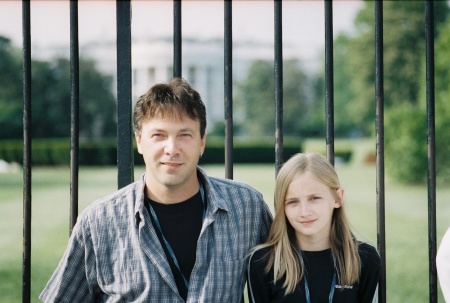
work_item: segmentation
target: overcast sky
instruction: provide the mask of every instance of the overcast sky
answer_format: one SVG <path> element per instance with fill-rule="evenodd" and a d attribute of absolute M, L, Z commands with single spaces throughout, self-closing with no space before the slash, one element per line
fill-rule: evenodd
<path fill-rule="evenodd" d="M 314 57 L 324 44 L 324 2 L 319 0 L 303 1 L 283 0 L 283 43 L 294 45 L 305 58 Z M 41 48 L 48 48 L 56 46 L 69 45 L 69 18 L 70 8 L 69 1 L 63 0 L 31 0 L 31 37 L 33 46 Z M 274 35 L 274 24 L 273 19 L 274 5 L 273 1 L 265 0 L 241 1 L 233 1 L 233 41 L 251 40 L 262 42 L 273 43 Z M 184 37 L 213 38 L 223 37 L 224 12 L 224 2 L 217 0 L 182 0 L 182 33 Z M 88 0 L 80 0 L 78 5 L 79 9 L 79 39 L 80 45 L 92 41 L 104 40 L 115 41 L 116 37 L 116 29 L 115 25 L 116 11 L 115 1 L 111 0 L 94 1 Z M 152 38 L 164 36 L 171 36 L 173 32 L 173 4 L 172 0 L 158 1 L 132 0 L 132 38 Z M 4 1 L 0 2 L 0 35 L 6 36 L 12 39 L 14 44 L 21 47 L 22 39 L 22 1 Z M 356 0 L 338 0 L 333 2 L 333 26 L 335 35 L 342 31 L 351 32 L 354 18 L 357 12 L 363 5 L 362 1 Z"/>

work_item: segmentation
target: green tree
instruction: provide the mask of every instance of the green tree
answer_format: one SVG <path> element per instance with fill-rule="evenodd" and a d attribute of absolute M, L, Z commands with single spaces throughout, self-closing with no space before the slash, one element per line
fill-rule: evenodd
<path fill-rule="evenodd" d="M 272 61 L 257 60 L 251 63 L 246 79 L 241 83 L 237 85 L 235 98 L 237 106 L 237 111 L 241 114 L 240 118 L 243 120 L 240 126 L 244 135 L 261 136 L 273 136 L 275 129 L 275 122 L 274 67 Z M 311 123 L 312 112 L 315 104 L 312 100 L 312 83 L 303 71 L 296 60 L 286 60 L 283 64 L 283 125 L 284 135 L 291 136 L 308 136 L 312 130 Z"/>
<path fill-rule="evenodd" d="M 0 36 L 0 120 L 0 138 L 21 138 L 23 133 L 22 120 L 23 105 L 22 90 L 22 61 L 19 52 L 12 46 L 10 41 L 8 38 Z"/>
<path fill-rule="evenodd" d="M 32 101 L 33 137 L 66 137 L 70 135 L 70 103 L 71 99 L 70 92 L 70 61 L 64 58 L 59 58 L 51 62 L 41 61 L 34 61 L 32 69 L 33 76 L 32 83 Z M 80 58 L 79 96 L 79 109 L 80 137 L 115 136 L 115 100 L 111 90 L 112 79 L 100 73 L 95 67 L 95 61 Z"/>
<path fill-rule="evenodd" d="M 32 60 L 32 82 L 31 86 L 32 94 L 32 125 L 31 129 L 33 138 L 52 137 L 70 137 L 71 98 L 70 93 L 70 61 L 64 58 L 58 58 L 51 61 Z M 115 98 L 111 90 L 112 78 L 98 71 L 94 61 L 88 59 L 80 58 L 79 63 L 80 76 L 79 81 L 80 96 L 79 100 L 80 136 L 85 137 L 116 136 L 116 107 Z M 9 39 L 0 37 L 0 88 L 0 125 L 6 127 L 0 127 L 0 139 L 13 138 L 22 138 L 23 95 L 22 88 L 23 84 L 21 52 L 12 46 Z"/>
<path fill-rule="evenodd" d="M 388 172 L 399 180 L 409 183 L 424 182 L 427 176 L 427 121 L 426 98 L 426 81 L 420 81 L 418 89 L 418 104 L 397 106 L 388 111 L 386 117 L 386 163 Z M 450 126 L 450 108 L 449 104 L 450 96 L 450 72 L 448 68 L 450 64 L 450 18 L 445 23 L 440 24 L 437 32 L 440 33 L 435 40 L 435 107 L 436 165 L 437 181 L 446 182 L 450 181 Z M 421 66 L 421 73 L 425 74 L 425 61 L 422 57 Z"/>
<path fill-rule="evenodd" d="M 349 66 L 347 60 L 347 54 L 349 50 L 349 43 L 350 37 L 344 35 L 340 35 L 333 41 L 333 46 L 334 54 L 333 58 L 334 102 L 334 133 L 336 137 L 348 137 L 359 136 L 362 132 L 364 135 L 364 130 L 349 116 L 349 112 L 352 111 L 352 102 L 355 98 L 355 94 L 348 84 L 352 76 L 349 70 Z M 321 118 L 325 116 L 325 69 L 322 69 L 317 76 L 315 91 L 315 100 L 318 104 L 317 107 L 320 107 L 320 111 L 317 111 Z M 322 125 L 326 124 L 324 118 L 323 119 L 318 118 L 313 120 L 316 121 Z M 315 125 L 316 128 L 321 126 Z M 325 64 L 322 61 L 322 66 Z"/>
<path fill-rule="evenodd" d="M 450 181 L 450 97 L 450 72 L 449 68 L 450 64 L 450 19 L 448 19 L 442 27 L 441 32 L 435 43 L 435 106 L 436 122 L 435 126 L 436 130 L 436 152 L 437 172 L 438 176 L 441 181 Z M 422 91 L 426 90 L 425 83 L 422 87 Z"/>
<path fill-rule="evenodd" d="M 419 91 L 420 85 L 424 80 L 423 60 L 425 56 L 425 7 L 423 2 L 417 1 L 383 1 L 383 39 L 384 75 L 384 98 L 386 110 L 394 106 L 407 104 L 418 105 L 419 101 Z M 354 93 L 349 110 L 349 114 L 356 125 L 364 129 L 369 133 L 373 132 L 374 128 L 375 109 L 374 98 L 375 85 L 374 22 L 374 1 L 365 1 L 365 6 L 358 14 L 355 20 L 356 34 L 348 39 L 348 50 L 346 57 L 350 76 L 349 85 Z M 448 14 L 448 6 L 446 1 L 434 1 L 436 27 L 445 20 Z M 336 91 L 341 90 L 337 86 Z"/>

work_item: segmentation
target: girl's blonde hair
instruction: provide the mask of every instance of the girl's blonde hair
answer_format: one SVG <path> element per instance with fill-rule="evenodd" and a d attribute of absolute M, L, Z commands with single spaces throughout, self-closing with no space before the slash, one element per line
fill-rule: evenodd
<path fill-rule="evenodd" d="M 333 213 L 330 236 L 331 248 L 336 258 L 336 263 L 338 280 L 341 285 L 351 285 L 358 281 L 360 270 L 360 260 L 358 252 L 358 243 L 350 228 L 343 204 L 336 192 L 340 187 L 339 180 L 334 168 L 327 159 L 316 153 L 300 153 L 291 157 L 283 166 L 277 175 L 274 199 L 275 207 L 275 214 L 274 219 L 267 242 L 256 247 L 255 250 L 265 247 L 271 247 L 268 256 L 268 262 L 266 268 L 267 273 L 273 265 L 274 273 L 274 282 L 285 276 L 283 286 L 287 294 L 293 292 L 296 286 L 302 278 L 304 273 L 303 261 L 297 251 L 297 240 L 294 229 L 289 222 L 285 214 L 285 198 L 287 190 L 294 177 L 308 171 L 314 175 L 319 181 L 328 186 L 337 201 L 341 204 L 341 208 L 335 208 Z"/>

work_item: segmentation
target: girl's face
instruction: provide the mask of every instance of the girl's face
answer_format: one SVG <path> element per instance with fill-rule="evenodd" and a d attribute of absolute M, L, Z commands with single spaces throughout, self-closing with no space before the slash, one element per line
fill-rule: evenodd
<path fill-rule="evenodd" d="M 284 206 L 287 219 L 295 231 L 298 242 L 302 250 L 323 250 L 330 247 L 330 233 L 332 217 L 334 209 L 340 207 L 343 200 L 343 189 L 339 188 L 336 192 L 340 200 L 336 201 L 336 196 L 331 192 L 330 188 L 315 178 L 309 171 L 294 177 L 287 190 Z"/>

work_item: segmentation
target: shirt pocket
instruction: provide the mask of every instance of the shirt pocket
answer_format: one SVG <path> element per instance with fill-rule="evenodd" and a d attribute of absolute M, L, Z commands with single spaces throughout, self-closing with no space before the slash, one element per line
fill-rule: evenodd
<path fill-rule="evenodd" d="M 215 282 L 218 283 L 216 289 L 221 291 L 216 292 L 216 296 L 214 302 L 240 302 L 244 290 L 245 282 L 245 274 L 246 258 L 242 258 L 235 260 L 223 260 L 218 262 L 218 269 L 215 274 Z"/>

